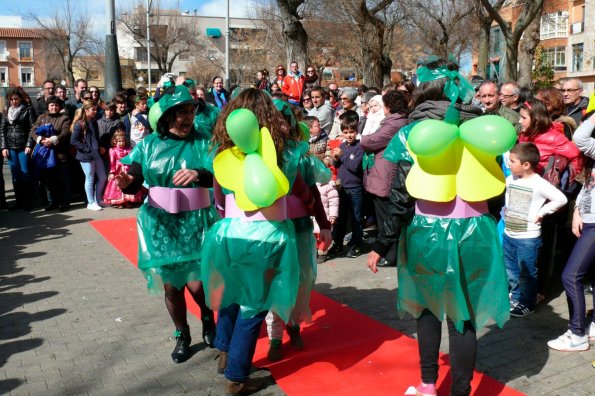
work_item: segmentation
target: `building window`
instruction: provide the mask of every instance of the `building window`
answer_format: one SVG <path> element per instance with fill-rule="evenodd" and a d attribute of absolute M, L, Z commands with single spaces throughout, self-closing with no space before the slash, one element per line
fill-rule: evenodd
<path fill-rule="evenodd" d="M 31 62 L 33 59 L 32 42 L 23 42 L 19 41 L 18 44 L 19 61 Z"/>
<path fill-rule="evenodd" d="M 6 41 L 0 41 L 0 61 L 7 61 L 8 59 L 8 52 L 6 46 Z"/>
<path fill-rule="evenodd" d="M 543 54 L 547 63 L 557 71 L 562 71 L 566 70 L 566 47 L 562 46 L 549 48 L 543 50 Z"/>
<path fill-rule="evenodd" d="M 581 44 L 576 44 L 571 47 L 573 47 L 572 58 L 572 71 L 574 72 L 578 72 L 583 71 L 583 43 L 579 43 Z"/>
<path fill-rule="evenodd" d="M 34 84 L 34 69 L 31 67 L 24 67 L 20 68 L 20 77 L 21 75 L 20 81 L 22 86 L 33 86 Z"/>
<path fill-rule="evenodd" d="M 0 67 L 0 86 L 4 86 L 5 87 L 9 85 L 8 74 L 8 68 L 6 67 Z"/>
<path fill-rule="evenodd" d="M 142 47 L 138 47 L 136 48 L 135 49 L 135 60 L 139 62 L 147 62 L 147 49 Z"/>
<path fill-rule="evenodd" d="M 99 70 L 95 69 L 91 69 L 88 73 L 88 80 L 99 80 L 100 78 L 100 74 Z"/>
<path fill-rule="evenodd" d="M 542 16 L 541 18 L 540 35 L 541 40 L 560 37 L 567 37 L 568 33 L 568 12 L 558 12 Z"/>
<path fill-rule="evenodd" d="M 500 29 L 494 29 L 493 33 L 493 51 L 491 51 L 495 54 L 497 54 L 500 52 L 501 44 Z"/>

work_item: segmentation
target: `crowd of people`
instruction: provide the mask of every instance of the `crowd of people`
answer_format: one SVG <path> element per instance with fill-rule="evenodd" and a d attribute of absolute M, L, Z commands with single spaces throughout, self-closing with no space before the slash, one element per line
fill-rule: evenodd
<path fill-rule="evenodd" d="M 109 205 L 118 208 L 138 206 L 139 266 L 151 292 L 164 292 L 166 307 L 175 326 L 176 346 L 171 356 L 177 364 L 190 358 L 191 335 L 186 316 L 185 288 L 201 308 L 203 342 L 219 350 L 218 372 L 226 375 L 226 394 L 249 394 L 263 385 L 250 380 L 250 368 L 259 329 L 266 317 L 270 361 L 282 360 L 282 331 L 288 332 L 292 348 L 304 348 L 299 326 L 310 319 L 309 296 L 315 281 L 317 265 L 341 254 L 353 259 L 363 254 L 365 238 L 377 231 L 366 263 L 374 274 L 381 267 L 398 267 L 398 309 L 417 318 L 421 374 L 417 395 L 435 395 L 442 320 L 448 321 L 454 395 L 468 395 L 477 351 L 476 331 L 491 319 L 501 326 L 509 317 L 522 318 L 533 313 L 547 296 L 555 263 L 563 264 L 562 280 L 569 304 L 569 329 L 546 345 L 558 351 L 585 351 L 595 339 L 595 317 L 587 319 L 585 297 L 595 283 L 593 240 L 595 236 L 594 180 L 595 144 L 595 117 L 578 78 L 558 80 L 554 87 L 533 92 L 511 81 L 503 84 L 479 78 L 467 82 L 453 62 L 433 58 L 419 67 L 416 80 L 378 87 L 339 87 L 333 81 L 323 88 L 317 69 L 309 65 L 303 75 L 297 62 L 277 66 L 272 79 L 266 69 L 259 70 L 251 88 L 226 90 L 221 76 L 214 77 L 208 88 L 184 77 L 165 75 L 152 96 L 144 88 L 121 90 L 109 101 L 103 100 L 99 89 L 77 79 L 73 98 L 67 99 L 65 89 L 48 80 L 35 101 L 20 87 L 7 89 L 5 110 L 0 117 L 0 149 L 10 168 L 16 201 L 8 207 L 1 179 L 0 208 L 32 210 L 35 195 L 46 202 L 45 211 L 67 211 L 76 192 L 84 194 L 88 210 L 98 211 Z M 489 144 L 467 131 L 490 134 Z"/>

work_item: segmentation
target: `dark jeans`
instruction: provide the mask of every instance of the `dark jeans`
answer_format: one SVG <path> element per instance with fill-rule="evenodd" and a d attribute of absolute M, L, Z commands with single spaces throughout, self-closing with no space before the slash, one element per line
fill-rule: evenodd
<path fill-rule="evenodd" d="M 13 183 L 31 183 L 33 179 L 31 174 L 32 166 L 30 159 L 30 156 L 26 154 L 24 149 L 21 150 L 9 149 L 8 165 L 11 171 L 12 179 Z"/>
<path fill-rule="evenodd" d="M 391 240 L 395 240 L 391 244 L 387 254 L 383 256 L 389 263 L 394 264 L 396 263 L 397 242 L 400 235 L 400 231 L 397 231 L 398 224 L 398 220 L 395 215 L 390 209 L 391 202 L 388 198 L 371 195 L 374 205 L 374 207 L 378 232 L 377 240 L 384 242 Z"/>
<path fill-rule="evenodd" d="M 471 382 L 476 359 L 477 347 L 476 331 L 469 322 L 465 322 L 463 333 L 458 332 L 451 320 L 447 319 L 449 338 L 449 345 L 452 382 L 451 389 L 451 395 L 469 395 L 471 391 Z M 418 344 L 420 359 L 422 381 L 427 384 L 436 384 L 438 377 L 438 363 L 442 324 L 433 314 L 425 310 L 417 320 Z"/>
<path fill-rule="evenodd" d="M 344 188 L 344 187 L 339 190 L 339 213 L 337 221 L 333 230 L 333 242 L 339 246 L 343 246 L 343 243 L 349 220 L 351 221 L 352 233 L 351 240 L 349 244 L 353 246 L 358 246 L 361 244 L 363 235 L 362 218 L 363 196 L 362 187 L 348 188 Z"/>
<path fill-rule="evenodd" d="M 240 307 L 236 303 L 219 310 L 217 325 L 217 333 L 215 341 L 216 348 L 224 352 L 228 352 L 228 362 L 225 372 L 225 376 L 228 380 L 236 382 L 243 382 L 247 380 L 249 376 L 256 345 L 261 325 L 268 312 L 264 311 L 248 319 L 242 319 L 239 313 Z"/>
<path fill-rule="evenodd" d="M 595 286 L 595 277 L 593 276 L 595 271 L 595 224 L 584 223 L 582 232 L 575 245 L 563 271 L 562 276 L 562 281 L 566 294 L 569 311 L 569 328 L 574 334 L 584 336 L 587 327 L 586 318 L 586 305 L 583 284 L 583 279 L 590 274 L 591 285 Z M 595 312 L 592 321 L 595 321 Z M 595 293 L 593 299 L 595 303 Z"/>
<path fill-rule="evenodd" d="M 538 277 L 537 260 L 542 243 L 541 238 L 512 238 L 505 233 L 503 236 L 503 249 L 505 265 L 513 301 L 517 301 L 532 310 L 535 306 L 538 289 Z"/>

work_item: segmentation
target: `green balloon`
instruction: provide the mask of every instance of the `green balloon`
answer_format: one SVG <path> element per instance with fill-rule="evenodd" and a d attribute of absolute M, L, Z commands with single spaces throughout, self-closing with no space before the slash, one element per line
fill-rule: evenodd
<path fill-rule="evenodd" d="M 253 153 L 247 155 L 244 162 L 244 189 L 250 201 L 259 207 L 267 207 L 274 203 L 277 198 L 277 190 L 278 192 L 277 182 L 272 172 L 265 164 L 261 156 L 257 154 Z"/>
<path fill-rule="evenodd" d="M 413 127 L 409 135 L 407 142 L 412 152 L 418 156 L 430 157 L 439 155 L 443 151 L 453 142 L 458 138 L 458 126 L 438 120 L 433 120 L 429 119 L 420 122 Z"/>
<path fill-rule="evenodd" d="M 158 102 L 151 106 L 148 117 L 151 128 L 155 131 L 157 130 L 157 123 L 159 119 L 162 115 L 162 110 L 159 102 Z"/>
<path fill-rule="evenodd" d="M 260 138 L 260 129 L 258 121 L 254 113 L 247 109 L 236 109 L 228 115 L 226 122 L 226 130 L 233 142 L 245 153 L 253 153 L 258 149 Z"/>
<path fill-rule="evenodd" d="M 494 115 L 485 115 L 471 120 L 464 123 L 459 127 L 461 139 L 472 146 L 482 151 L 491 155 L 499 155 L 507 151 L 516 143 L 517 135 L 514 126 L 509 121 L 502 117 Z"/>

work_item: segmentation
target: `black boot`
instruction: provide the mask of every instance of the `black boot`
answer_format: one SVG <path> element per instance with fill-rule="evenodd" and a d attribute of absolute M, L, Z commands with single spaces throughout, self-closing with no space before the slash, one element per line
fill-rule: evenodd
<path fill-rule="evenodd" d="M 201 318 L 202 324 L 202 334 L 203 340 L 207 346 L 214 349 L 214 343 L 216 335 L 216 327 L 214 318 L 213 311 L 209 311 L 209 313 Z"/>
<path fill-rule="evenodd" d="M 172 359 L 175 363 L 181 363 L 186 361 L 190 356 L 190 352 L 191 338 L 189 328 L 187 325 L 183 330 L 178 329 L 174 332 L 174 336 L 177 340 L 176 345 L 171 355 Z"/>

